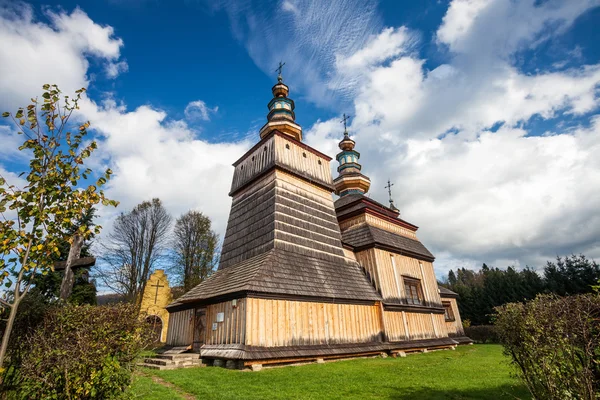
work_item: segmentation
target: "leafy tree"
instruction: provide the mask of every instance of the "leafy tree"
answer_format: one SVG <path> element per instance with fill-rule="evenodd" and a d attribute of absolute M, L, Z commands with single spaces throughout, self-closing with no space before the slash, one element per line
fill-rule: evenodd
<path fill-rule="evenodd" d="M 215 232 L 211 230 L 211 223 L 210 218 L 197 211 L 189 211 L 177 219 L 174 230 L 173 246 L 174 252 L 174 271 L 179 278 L 183 281 L 184 290 L 187 291 L 194 287 L 208 277 L 213 271 L 216 265 L 215 252 L 218 241 L 218 236 Z"/>
<path fill-rule="evenodd" d="M 131 212 L 120 215 L 114 223 L 112 232 L 108 236 L 108 240 L 103 243 L 104 250 L 103 259 L 108 265 L 99 271 L 99 274 L 104 283 L 110 288 L 126 297 L 128 301 L 135 302 L 139 305 L 149 276 L 157 263 L 164 257 L 168 246 L 172 222 L 172 218 L 157 197 L 149 201 L 145 201 L 137 205 Z"/>
<path fill-rule="evenodd" d="M 25 109 L 20 107 L 14 115 L 8 112 L 3 113 L 3 117 L 12 119 L 26 140 L 18 149 L 30 155 L 29 169 L 26 173 L 26 185 L 21 188 L 7 182 L 5 178 L 0 175 L 0 284 L 14 288 L 12 297 L 3 303 L 10 311 L 0 347 L 0 371 L 2 371 L 12 329 L 19 306 L 35 281 L 32 277 L 38 272 L 45 273 L 52 270 L 54 257 L 60 252 L 59 246 L 65 238 L 63 233 L 70 229 L 74 221 L 82 217 L 83 213 L 98 204 L 117 206 L 117 202 L 106 198 L 101 188 L 107 181 L 112 173 L 109 169 L 93 184 L 84 189 L 78 187 L 79 180 L 91 178 L 91 169 L 82 170 L 84 162 L 98 146 L 95 141 L 85 143 L 89 122 L 82 124 L 74 134 L 69 131 L 69 121 L 73 112 L 78 109 L 78 104 L 85 89 L 78 90 L 74 98 L 64 97 L 61 104 L 61 92 L 56 85 L 44 85 L 43 102 L 34 99 Z M 77 233 L 88 238 L 93 232 L 82 227 Z M 99 233 L 101 226 L 95 226 L 95 233 Z"/>
<path fill-rule="evenodd" d="M 42 299 L 47 303 L 51 303 L 59 298 L 61 286 L 64 275 L 64 271 L 48 271 L 44 274 L 39 273 L 34 277 L 35 284 L 30 291 L 31 293 L 36 292 L 42 295 Z M 74 283 L 71 296 L 67 300 L 75 304 L 96 304 L 96 288 L 94 284 L 89 281 L 89 271 L 82 269 L 74 271 Z M 84 225 L 88 231 L 93 229 L 96 210 L 97 209 L 93 208 L 84 212 L 81 218 L 73 224 L 71 228 L 65 232 L 65 238 L 71 238 Z M 58 261 L 62 261 L 66 260 L 70 250 L 70 241 L 66 239 L 59 244 L 59 253 L 54 260 Z M 81 257 L 92 257 L 91 248 L 91 242 L 95 235 L 92 233 L 83 243 L 81 251 Z"/>

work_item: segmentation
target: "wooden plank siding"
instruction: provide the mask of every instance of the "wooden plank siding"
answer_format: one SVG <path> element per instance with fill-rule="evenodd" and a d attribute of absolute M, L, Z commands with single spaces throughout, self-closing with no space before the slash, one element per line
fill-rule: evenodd
<path fill-rule="evenodd" d="M 465 335 L 456 299 L 454 298 L 444 298 L 443 301 L 446 302 L 450 302 L 455 319 L 454 321 L 445 321 L 445 325 L 447 332 L 449 336 L 463 336 Z"/>
<path fill-rule="evenodd" d="M 207 306 L 206 309 L 206 319 L 207 323 L 205 339 L 204 343 L 208 345 L 221 344 L 243 344 L 245 339 L 245 331 L 246 305 L 247 299 L 238 299 L 235 308 L 232 301 L 228 301 Z M 224 317 L 223 322 L 217 322 L 217 313 L 224 313 Z M 214 330 L 212 329 L 215 322 L 218 329 Z"/>
<path fill-rule="evenodd" d="M 368 273 L 372 282 L 381 294 L 386 303 L 406 304 L 406 299 L 403 280 L 403 277 L 409 277 L 420 280 L 423 291 L 424 300 L 426 305 L 441 307 L 441 299 L 438 291 L 437 282 L 432 263 L 397 254 L 385 250 L 373 248 L 356 253 L 356 259 Z"/>
<path fill-rule="evenodd" d="M 178 346 L 191 345 L 193 340 L 193 327 L 194 309 L 188 309 L 169 314 L 169 326 L 166 344 L 172 346 Z"/>
<path fill-rule="evenodd" d="M 271 347 L 351 343 L 369 343 L 381 340 L 381 327 L 379 309 L 378 305 L 361 305 L 309 302 L 247 298 L 247 304 L 246 345 Z"/>

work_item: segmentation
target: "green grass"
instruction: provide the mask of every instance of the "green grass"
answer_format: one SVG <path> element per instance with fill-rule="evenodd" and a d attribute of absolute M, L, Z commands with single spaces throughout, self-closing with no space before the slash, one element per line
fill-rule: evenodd
<path fill-rule="evenodd" d="M 154 400 L 180 400 L 184 397 L 179 396 L 175 390 L 153 382 L 152 378 L 144 375 L 136 375 L 133 380 L 131 390 L 133 399 Z"/>
<path fill-rule="evenodd" d="M 199 368 L 165 371 L 147 371 L 175 385 L 182 390 L 200 399 L 411 399 L 531 399 L 526 389 L 518 380 L 510 376 L 513 369 L 503 355 L 500 345 L 476 345 L 472 346 L 461 346 L 455 351 L 439 351 L 426 354 L 417 354 L 402 358 L 386 358 L 358 359 L 320 364 L 268 369 L 257 372 L 238 371 L 219 368 Z"/>

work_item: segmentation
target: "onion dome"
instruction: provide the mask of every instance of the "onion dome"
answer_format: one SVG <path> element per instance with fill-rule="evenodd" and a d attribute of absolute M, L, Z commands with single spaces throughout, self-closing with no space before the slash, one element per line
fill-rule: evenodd
<path fill-rule="evenodd" d="M 299 141 L 302 141 L 302 129 L 299 125 L 295 123 L 295 112 L 294 114 L 295 105 L 293 100 L 287 97 L 289 93 L 289 87 L 283 83 L 283 78 L 281 74 L 281 69 L 283 65 L 280 62 L 278 81 L 272 88 L 273 98 L 268 104 L 269 112 L 267 116 L 268 122 L 260 129 L 260 137 L 263 138 L 275 129 L 290 136 Z"/>
<path fill-rule="evenodd" d="M 355 141 L 349 137 L 346 124 L 348 118 L 344 113 L 343 123 L 344 121 L 344 137 L 339 143 L 339 147 L 342 151 L 335 156 L 339 164 L 338 169 L 339 175 L 334 181 L 336 192 L 340 197 L 348 194 L 363 194 L 367 192 L 370 186 L 370 179 L 361 173 L 362 166 L 358 161 L 360 157 L 360 153 L 354 150 L 355 145 Z"/>

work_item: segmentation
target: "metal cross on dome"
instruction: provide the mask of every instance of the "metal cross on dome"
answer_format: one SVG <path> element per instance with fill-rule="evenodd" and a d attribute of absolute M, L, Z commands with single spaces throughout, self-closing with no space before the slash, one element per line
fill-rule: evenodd
<path fill-rule="evenodd" d="M 347 122 L 350 118 L 351 116 L 344 113 L 343 116 L 342 120 L 339 122 L 344 124 L 344 133 L 347 134 Z"/>
<path fill-rule="evenodd" d="M 391 205 L 393 205 L 393 202 L 391 188 L 394 184 L 390 182 L 390 179 L 388 179 L 387 184 L 388 185 L 384 187 L 387 189 L 388 189 L 389 199 L 390 206 Z"/>
<path fill-rule="evenodd" d="M 279 72 L 278 73 L 278 78 L 281 78 L 282 76 L 282 71 L 283 67 L 285 64 L 285 62 L 280 61 L 278 66 L 275 71 Z"/>

